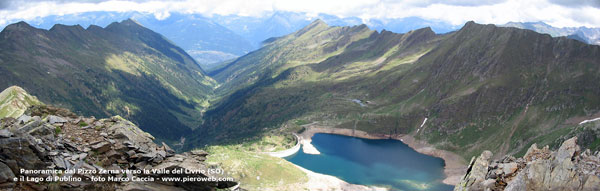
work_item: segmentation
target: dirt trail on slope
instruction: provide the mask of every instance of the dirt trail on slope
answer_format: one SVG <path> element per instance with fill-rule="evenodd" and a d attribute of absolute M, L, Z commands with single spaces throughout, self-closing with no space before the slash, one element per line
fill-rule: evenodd
<path fill-rule="evenodd" d="M 512 138 L 514 134 L 518 128 L 518 126 L 522 121 L 525 117 L 529 108 L 529 106 L 532 102 L 535 97 L 533 97 L 525 107 L 524 111 L 520 114 L 514 122 L 512 126 L 511 125 L 511 130 L 509 136 L 506 137 L 497 155 L 495 156 L 503 156 L 507 154 L 510 147 L 510 143 Z"/>

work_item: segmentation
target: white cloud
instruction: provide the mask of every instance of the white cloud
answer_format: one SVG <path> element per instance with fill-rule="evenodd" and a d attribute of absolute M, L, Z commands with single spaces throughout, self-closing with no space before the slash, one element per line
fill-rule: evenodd
<path fill-rule="evenodd" d="M 600 27 L 600 8 L 594 4 L 571 6 L 564 0 L 543 0 L 480 0 L 406 0 L 402 1 L 390 0 L 263 0 L 259 1 L 241 0 L 181 0 L 161 1 L 151 0 L 147 1 L 139 0 L 132 1 L 116 0 L 102 1 L 86 0 L 78 2 L 72 2 L 60 0 L 36 0 L 23 3 L 4 3 L 5 7 L 0 6 L 0 25 L 17 20 L 29 20 L 50 15 L 61 15 L 94 11 L 112 11 L 119 12 L 136 11 L 144 13 L 152 13 L 158 19 L 168 18 L 171 12 L 196 13 L 208 16 L 215 14 L 226 15 L 261 16 L 274 11 L 282 11 L 305 12 L 310 15 L 324 13 L 344 17 L 356 16 L 363 19 L 376 18 L 401 18 L 414 16 L 448 22 L 455 25 L 459 25 L 471 20 L 481 23 L 503 24 L 510 21 L 542 21 L 558 27 L 575 26 Z"/>

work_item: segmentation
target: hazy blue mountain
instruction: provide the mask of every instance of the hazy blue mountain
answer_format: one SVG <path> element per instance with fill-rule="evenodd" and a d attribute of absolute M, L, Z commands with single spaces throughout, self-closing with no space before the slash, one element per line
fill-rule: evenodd
<path fill-rule="evenodd" d="M 565 36 L 569 38 L 582 41 L 591 44 L 596 44 L 600 45 L 600 28 L 575 27 L 566 27 L 560 28 L 554 27 L 543 22 L 510 22 L 506 24 L 501 26 L 509 27 L 513 27 L 532 30 L 541 33 L 545 33 L 550 35 L 554 37 L 561 36 Z"/>
<path fill-rule="evenodd" d="M 311 22 L 311 19 L 304 14 L 291 12 L 277 12 L 267 17 L 254 17 L 230 15 L 226 16 L 217 15 L 213 16 L 213 20 L 221 25 L 226 27 L 233 31 L 235 31 L 240 35 L 247 39 L 257 48 L 261 46 L 262 41 L 272 37 L 277 37 L 289 34 L 307 25 Z"/>
<path fill-rule="evenodd" d="M 453 31 L 460 29 L 461 26 L 455 25 L 451 25 L 451 24 L 440 21 L 427 20 L 416 17 L 406 17 L 408 18 L 392 19 L 372 19 L 370 23 L 366 24 L 371 28 L 380 31 L 384 29 L 390 31 L 397 33 L 405 33 L 409 31 L 422 28 L 429 27 L 435 32 L 439 34 L 440 33 L 445 33 Z"/>
<path fill-rule="evenodd" d="M 309 24 L 315 19 L 319 19 L 331 26 L 351 26 L 365 24 L 370 28 L 378 31 L 385 30 L 397 33 L 405 33 L 412 30 L 428 27 L 431 27 L 434 32 L 439 33 L 445 33 L 459 29 L 461 27 L 440 21 L 430 21 L 416 17 L 412 17 L 395 19 L 374 19 L 364 20 L 357 17 L 351 17 L 343 18 L 332 15 L 324 14 L 320 14 L 316 16 L 310 16 L 305 13 L 287 12 L 275 12 L 269 16 L 261 17 L 237 16 L 233 15 L 222 16 L 220 15 L 213 16 L 212 20 L 229 29 L 236 32 L 240 35 L 251 41 L 253 45 L 259 47 L 263 41 L 271 37 L 280 37 L 294 32 Z"/>
<path fill-rule="evenodd" d="M 184 48 L 186 52 L 196 59 L 200 63 L 203 68 L 212 68 L 214 63 L 220 62 L 242 56 L 255 49 L 253 45 L 243 37 L 203 16 L 189 14 L 185 15 L 181 14 L 172 14 L 164 20 L 159 20 L 150 15 L 133 17 L 143 25 L 167 37 L 176 44 Z"/>

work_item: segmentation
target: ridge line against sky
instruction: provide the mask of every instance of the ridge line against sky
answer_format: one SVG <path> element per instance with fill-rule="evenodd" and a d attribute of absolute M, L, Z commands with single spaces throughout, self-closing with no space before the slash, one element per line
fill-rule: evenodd
<path fill-rule="evenodd" d="M 151 0 L 80 0 L 76 1 L 60 0 L 1 0 L 0 5 L 0 26 L 23 20 L 29 20 L 54 15 L 63 15 L 99 11 L 128 12 L 134 11 L 153 14 L 157 19 L 161 20 L 169 17 L 170 13 L 199 14 L 209 17 L 213 15 L 265 16 L 270 13 L 278 11 L 301 12 L 315 17 L 320 13 L 334 15 L 340 17 L 357 17 L 366 21 L 370 19 L 388 19 L 412 17 L 418 17 L 430 20 L 443 21 L 453 25 L 461 25 L 470 20 L 485 24 L 504 24 L 508 22 L 536 22 L 541 21 L 556 27 L 600 27 L 600 0 L 405 0 L 401 1 L 389 0 L 265 0 L 258 1 L 246 0 L 165 0 L 161 1 Z"/>

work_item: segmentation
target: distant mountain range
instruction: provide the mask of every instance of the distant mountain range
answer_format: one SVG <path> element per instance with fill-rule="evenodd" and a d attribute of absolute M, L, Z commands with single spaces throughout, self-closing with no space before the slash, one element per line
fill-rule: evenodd
<path fill-rule="evenodd" d="M 114 22 L 103 28 L 92 24 L 86 29 L 78 25 L 71 26 L 56 24 L 48 30 L 35 28 L 24 22 L 7 25 L 0 33 L 0 90 L 17 84 L 46 103 L 66 107 L 78 113 L 88 116 L 105 117 L 113 115 L 120 115 L 132 120 L 161 140 L 170 141 L 177 140 L 201 123 L 202 114 L 206 108 L 216 82 L 206 75 L 194 59 L 183 50 L 161 35 L 145 28 L 133 20 L 125 20 L 121 22 Z"/>
<path fill-rule="evenodd" d="M 216 15 L 211 18 L 213 21 L 239 34 L 255 44 L 255 46 L 260 47 L 262 42 L 267 39 L 273 37 L 280 37 L 294 32 L 301 29 L 315 20 L 319 19 L 332 26 L 351 26 L 365 24 L 370 28 L 380 31 L 384 30 L 400 33 L 404 33 L 413 30 L 426 27 L 431 27 L 436 33 L 446 33 L 457 29 L 461 26 L 455 26 L 439 21 L 429 21 L 415 17 L 411 17 L 398 19 L 377 19 L 363 20 L 357 17 L 342 18 L 332 15 L 324 14 L 320 14 L 316 16 L 309 16 L 305 13 L 289 12 L 276 12 L 271 15 L 266 17 L 255 17 L 228 15 L 226 16 Z"/>
<path fill-rule="evenodd" d="M 225 16 L 217 15 L 210 17 L 194 14 L 187 14 L 171 13 L 169 17 L 161 20 L 151 14 L 135 12 L 88 12 L 79 14 L 55 15 L 26 21 L 33 26 L 49 30 L 54 24 L 59 23 L 67 25 L 80 25 L 84 27 L 91 25 L 105 26 L 115 21 L 132 18 L 144 26 L 165 36 L 176 44 L 180 46 L 198 62 L 204 69 L 211 69 L 218 63 L 238 57 L 261 47 L 263 41 L 272 37 L 284 36 L 302 28 L 318 18 L 333 26 L 350 26 L 363 24 L 362 19 L 354 17 L 346 18 L 341 18 L 331 15 L 321 14 L 315 17 L 309 17 L 305 13 L 285 12 L 276 12 L 269 16 L 261 17 L 238 16 L 232 15 Z M 459 27 L 440 22 L 429 21 L 414 17 L 399 19 L 372 19 L 367 22 L 368 26 L 377 30 L 386 30 L 401 33 L 416 29 L 431 26 L 437 33 L 443 33 L 455 30 Z"/>
<path fill-rule="evenodd" d="M 397 33 L 403 33 L 420 28 L 429 27 L 438 34 L 454 31 L 462 27 L 441 21 L 428 20 L 415 17 L 411 17 L 395 19 L 373 19 L 365 20 L 355 17 L 341 18 L 333 15 L 321 14 L 314 16 L 309 16 L 305 13 L 289 12 L 283 12 L 279 11 L 267 16 L 259 17 L 228 15 L 214 15 L 210 17 L 194 14 L 188 14 L 172 13 L 164 19 L 158 19 L 152 14 L 133 12 L 89 12 L 78 14 L 71 14 L 59 16 L 49 16 L 28 21 L 32 26 L 48 29 L 56 23 L 60 23 L 68 25 L 74 25 L 78 24 L 86 27 L 92 24 L 100 26 L 105 26 L 117 20 L 132 18 L 144 26 L 165 36 L 176 44 L 180 46 L 189 54 L 205 69 L 210 70 L 221 62 L 233 59 L 246 54 L 261 47 L 263 41 L 269 38 L 283 36 L 294 32 L 304 27 L 316 19 L 319 19 L 332 26 L 351 26 L 365 24 L 370 28 L 379 31 L 385 30 Z M 600 44 L 600 28 L 556 28 L 541 22 L 531 23 L 523 23 L 511 22 L 501 26 L 514 27 L 533 30 L 542 33 L 547 33 L 553 36 L 566 36 L 592 44 Z"/>
<path fill-rule="evenodd" d="M 506 24 L 501 26 L 521 28 L 522 29 L 527 29 L 535 31 L 541 33 L 549 34 L 554 37 L 561 36 L 566 36 L 573 39 L 579 40 L 586 43 L 591 44 L 595 44 L 600 45 L 600 28 L 575 27 L 565 27 L 561 28 L 553 27 L 545 23 L 541 22 L 522 22 L 524 23 L 516 22 L 510 22 Z"/>

